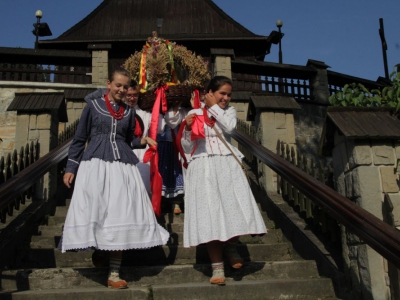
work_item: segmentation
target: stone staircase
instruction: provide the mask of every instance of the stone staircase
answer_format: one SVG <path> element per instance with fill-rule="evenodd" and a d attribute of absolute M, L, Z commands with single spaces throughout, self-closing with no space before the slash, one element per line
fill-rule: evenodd
<path fill-rule="evenodd" d="M 317 268 L 316 262 L 312 260 L 303 260 L 294 251 L 291 243 L 286 240 L 281 230 L 276 228 L 265 212 L 262 213 L 269 232 L 266 236 L 260 237 L 242 236 L 238 251 L 247 263 L 242 269 L 235 270 L 226 265 L 227 286 L 212 286 L 209 282 L 211 271 L 210 262 L 204 245 L 188 249 L 182 247 L 183 215 L 175 215 L 166 211 L 159 221 L 172 235 L 167 245 L 146 250 L 132 250 L 124 253 L 121 275 L 128 283 L 129 288 L 125 290 L 112 290 L 105 287 L 108 271 L 108 267 L 94 267 L 92 263 L 93 251 L 61 253 L 57 248 L 68 206 L 68 200 L 65 206 L 58 206 L 55 215 L 49 217 L 46 225 L 41 225 L 37 235 L 32 236 L 28 255 L 20 269 L 2 271 L 0 299 L 40 300 L 79 299 L 144 299 L 148 300 L 175 299 L 325 299 L 336 299 L 331 279 L 320 277 Z"/>

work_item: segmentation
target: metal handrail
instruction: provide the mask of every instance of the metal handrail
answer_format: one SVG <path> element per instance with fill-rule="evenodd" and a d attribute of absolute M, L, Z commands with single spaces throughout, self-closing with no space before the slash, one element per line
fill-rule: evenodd
<path fill-rule="evenodd" d="M 239 143 L 248 148 L 250 152 L 265 164 L 291 184 L 312 201 L 319 205 L 323 209 L 332 217 L 345 226 L 381 255 L 400 269 L 400 233 L 394 228 L 376 217 L 337 192 L 311 176 L 253 140 L 250 136 L 235 129 L 231 136 Z"/>
<path fill-rule="evenodd" d="M 51 167 L 55 166 L 67 157 L 69 148 L 73 138 L 69 138 L 69 139 L 62 143 L 38 160 L 2 184 L 0 186 L 0 211 L 1 211 L 11 204 L 15 199 L 31 187 L 33 183 L 37 181 L 47 173 Z"/>

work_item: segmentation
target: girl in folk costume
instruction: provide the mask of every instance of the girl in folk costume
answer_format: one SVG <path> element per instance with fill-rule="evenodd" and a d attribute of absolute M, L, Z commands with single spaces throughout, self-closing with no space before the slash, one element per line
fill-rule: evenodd
<path fill-rule="evenodd" d="M 184 193 L 184 184 L 182 168 L 181 168 L 177 151 L 174 144 L 174 138 L 178 131 L 179 125 L 181 122 L 181 118 L 173 118 L 173 111 L 176 107 L 167 111 L 160 123 L 163 131 L 157 135 L 158 150 L 159 156 L 159 171 L 162 178 L 162 196 L 174 202 Z M 173 203 L 174 211 L 176 213 L 181 213 L 180 209 L 177 203 Z"/>
<path fill-rule="evenodd" d="M 76 175 L 76 183 L 64 226 L 62 241 L 62 251 L 92 247 L 102 250 L 110 251 L 110 270 L 107 285 L 111 288 L 127 288 L 127 281 L 119 279 L 119 271 L 123 250 L 134 249 L 141 249 L 166 244 L 169 237 L 169 233 L 157 223 L 148 195 L 136 165 L 139 160 L 131 149 L 143 147 L 147 145 L 155 146 L 156 142 L 149 138 L 138 138 L 134 136 L 135 123 L 134 116 L 136 111 L 123 102 L 130 83 L 129 73 L 122 68 L 114 71 L 107 82 L 108 93 L 102 97 L 88 102 L 84 109 L 75 135 L 69 151 L 68 160 L 63 181 L 69 188 Z M 85 145 L 88 140 L 88 144 L 85 150 Z"/>
<path fill-rule="evenodd" d="M 179 137 L 181 136 L 183 128 L 182 123 L 185 119 L 189 111 L 193 108 L 201 108 L 200 96 L 205 94 L 203 93 L 200 94 L 198 90 L 192 93 L 192 96 L 190 101 L 191 107 L 185 107 L 181 106 L 181 101 L 168 110 L 164 117 L 166 124 L 170 127 L 174 134 L 172 135 L 174 140 L 175 146 L 174 150 L 175 154 L 175 159 L 177 159 L 182 171 L 183 178 L 183 182 L 185 182 L 187 163 L 188 159 L 190 158 L 190 154 L 185 154 L 181 146 Z M 173 211 L 175 214 L 179 214 L 182 212 L 181 205 L 182 200 L 173 202 Z"/>
<path fill-rule="evenodd" d="M 185 186 L 184 247 L 193 247 L 205 242 L 212 264 L 213 275 L 209 283 L 221 285 L 225 285 L 225 278 L 223 260 L 223 252 L 233 268 L 242 268 L 243 260 L 237 252 L 236 245 L 241 235 L 257 235 L 267 233 L 266 228 L 245 175 L 235 156 L 240 159 L 244 157 L 230 142 L 230 134 L 235 127 L 237 122 L 236 109 L 228 105 L 231 99 L 232 83 L 229 78 L 222 76 L 216 76 L 210 81 L 205 98 L 205 108 L 191 110 L 186 118 L 186 122 L 181 141 L 185 153 L 192 154 L 188 165 Z"/>

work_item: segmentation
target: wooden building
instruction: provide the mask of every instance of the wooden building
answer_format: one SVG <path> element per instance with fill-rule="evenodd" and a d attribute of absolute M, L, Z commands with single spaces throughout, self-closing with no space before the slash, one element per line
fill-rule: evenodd
<path fill-rule="evenodd" d="M 231 18 L 211 0 L 104 0 L 93 12 L 55 39 L 39 41 L 39 49 L 85 50 L 100 49 L 108 50 L 109 70 L 121 65 L 136 50 L 140 50 L 153 31 L 157 31 L 160 36 L 185 46 L 189 49 L 206 58 L 210 58 L 212 54 L 212 49 L 232 49 L 231 53 L 236 57 L 262 61 L 270 45 L 267 36 L 256 35 Z"/>

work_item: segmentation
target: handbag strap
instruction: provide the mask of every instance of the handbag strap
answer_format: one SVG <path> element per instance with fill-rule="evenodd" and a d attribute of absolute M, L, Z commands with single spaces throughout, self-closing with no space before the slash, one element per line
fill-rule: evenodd
<path fill-rule="evenodd" d="M 215 126 L 211 127 L 216 133 L 218 137 L 228 149 L 231 153 L 235 159 L 243 169 L 245 169 L 244 165 L 242 163 L 234 153 L 230 147 L 228 145 L 226 141 L 221 135 L 219 131 L 214 128 L 214 127 Z"/>

